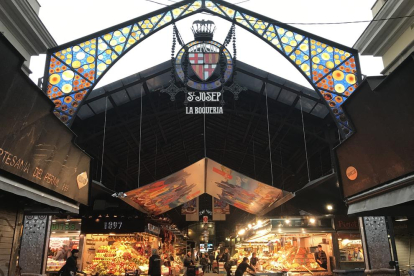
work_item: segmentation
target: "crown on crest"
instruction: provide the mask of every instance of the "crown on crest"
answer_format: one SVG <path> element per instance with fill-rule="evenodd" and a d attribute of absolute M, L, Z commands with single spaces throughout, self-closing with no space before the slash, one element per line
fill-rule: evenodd
<path fill-rule="evenodd" d="M 195 40 L 198 41 L 211 41 L 213 38 L 214 33 L 216 28 L 214 22 L 209 20 L 198 20 L 193 22 L 192 31 L 194 35 Z"/>

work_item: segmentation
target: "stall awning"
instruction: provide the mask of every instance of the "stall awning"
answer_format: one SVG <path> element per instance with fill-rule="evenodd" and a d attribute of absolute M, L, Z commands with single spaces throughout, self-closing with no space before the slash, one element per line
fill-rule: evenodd
<path fill-rule="evenodd" d="M 53 196 L 42 192 L 22 184 L 10 179 L 0 175 L 0 189 L 14 194 L 34 200 L 43 204 L 59 208 L 72 213 L 79 214 L 79 206 Z"/>
<path fill-rule="evenodd" d="M 349 205 L 348 214 L 357 214 L 398 205 L 413 201 L 414 197 L 414 174 L 404 178 L 390 183 L 361 194 L 357 196 L 352 197 L 348 199 Z M 401 188 L 390 190 L 396 186 L 402 186 Z"/>

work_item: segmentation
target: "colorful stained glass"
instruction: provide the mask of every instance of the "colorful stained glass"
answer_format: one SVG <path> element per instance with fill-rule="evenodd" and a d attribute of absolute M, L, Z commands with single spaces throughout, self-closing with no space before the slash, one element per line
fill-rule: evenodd
<path fill-rule="evenodd" d="M 230 4 L 226 5 L 215 0 L 192 0 L 177 6 L 164 8 L 156 15 L 141 18 L 134 23 L 126 24 L 122 27 L 117 27 L 106 33 L 102 33 L 83 42 L 49 51 L 48 73 L 44 78 L 49 81 L 46 86 L 47 95 L 55 102 L 56 108 L 55 114 L 65 123 L 70 124 L 77 109 L 97 81 L 120 56 L 131 47 L 137 45 L 144 37 L 152 34 L 158 29 L 163 27 L 186 16 L 203 11 L 210 12 L 228 20 L 233 21 L 256 34 L 261 38 L 268 42 L 295 65 L 308 79 L 326 101 L 337 120 L 338 125 L 343 128 L 345 135 L 352 133 L 352 129 L 342 110 L 341 106 L 357 88 L 359 76 L 356 51 L 348 50 L 338 45 L 322 41 L 306 33 L 277 22 L 269 22 L 264 18 L 253 16 L 247 11 Z M 177 55 L 177 64 L 181 63 L 182 52 Z M 182 78 L 184 74 L 177 69 L 178 75 Z M 192 47 L 191 43 L 187 46 Z"/>

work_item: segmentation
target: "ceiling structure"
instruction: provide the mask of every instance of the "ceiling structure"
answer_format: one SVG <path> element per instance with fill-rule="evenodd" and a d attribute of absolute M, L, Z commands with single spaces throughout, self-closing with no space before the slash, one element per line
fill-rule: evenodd
<path fill-rule="evenodd" d="M 249 88 L 240 94 L 238 100 L 234 100 L 233 94 L 229 92 L 224 93 L 224 115 L 185 115 L 184 93 L 176 95 L 176 101 L 172 102 L 169 95 L 159 91 L 169 84 L 171 64 L 169 61 L 95 90 L 90 95 L 81 108 L 73 125 L 73 130 L 78 136 L 76 143 L 94 158 L 91 174 L 92 179 L 101 181 L 101 171 L 105 117 L 105 108 L 107 104 L 104 155 L 102 175 L 102 183 L 111 190 L 119 192 L 126 192 L 153 182 L 185 168 L 206 156 L 224 165 L 249 177 L 272 186 L 271 167 L 273 171 L 273 187 L 292 192 L 299 190 L 309 182 L 304 141 L 304 128 L 309 162 L 309 176 L 313 180 L 332 172 L 331 148 L 338 143 L 338 131 L 329 112 L 316 92 L 238 61 L 236 81 Z M 236 219 L 247 220 L 252 219 L 252 215 L 231 206 L 231 215 L 226 223 L 236 223 Z M 170 217 L 178 224 L 183 224 L 184 219 L 177 207 L 165 214 Z M 273 211 L 267 215 L 286 213 L 298 214 L 299 209 L 288 205 Z M 200 210 L 211 209 L 211 195 L 200 195 Z M 269 133 L 267 128 L 266 93 L 268 97 L 269 115 Z M 270 164 L 269 135 L 272 157 L 272 168 Z M 304 127 L 302 123 L 301 102 L 303 111 Z M 142 123 L 141 125 L 141 92 L 142 96 Z M 121 201 L 114 198 L 112 202 Z"/>
<path fill-rule="evenodd" d="M 48 50 L 44 80 L 45 80 L 44 91 L 55 104 L 55 115 L 64 123 L 71 126 L 80 107 L 87 100 L 90 93 L 98 82 L 111 67 L 130 50 L 159 30 L 182 19 L 202 12 L 206 12 L 230 21 L 247 30 L 271 46 L 293 64 L 321 96 L 340 132 L 344 138 L 349 137 L 354 131 L 341 106 L 356 89 L 361 78 L 358 54 L 356 50 L 319 37 L 288 25 L 220 0 L 186 0 L 104 30 L 77 40 Z"/>

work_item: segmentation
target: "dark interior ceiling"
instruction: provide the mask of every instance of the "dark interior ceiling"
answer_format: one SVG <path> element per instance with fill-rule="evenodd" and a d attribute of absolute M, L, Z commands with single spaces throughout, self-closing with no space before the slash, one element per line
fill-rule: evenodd
<path fill-rule="evenodd" d="M 105 105 L 108 105 L 105 139 L 102 182 L 107 188 L 116 191 L 128 191 L 138 187 L 138 177 L 140 186 L 145 185 L 171 174 L 192 164 L 206 156 L 230 168 L 267 184 L 272 185 L 266 106 L 266 93 L 268 97 L 270 138 L 273 172 L 273 186 L 293 192 L 303 187 L 308 181 L 308 176 L 300 100 L 302 104 L 310 179 L 316 179 L 332 172 L 331 149 L 337 142 L 337 128 L 322 101 L 314 91 L 242 63 L 238 62 L 236 81 L 249 89 L 241 93 L 238 100 L 234 100 L 233 94 L 226 92 L 225 97 L 224 115 L 185 115 L 184 94 L 178 94 L 175 101 L 171 101 L 169 95 L 160 93 L 160 89 L 168 85 L 170 70 L 170 61 L 159 65 L 111 84 L 94 90 L 83 105 L 74 123 L 72 128 L 78 136 L 76 143 L 94 158 L 91 172 L 93 180 L 100 181 L 105 117 Z M 250 219 L 249 215 L 243 211 L 232 208 L 232 217 Z M 182 220 L 183 218 L 176 209 L 167 214 Z M 142 124 L 140 133 L 141 96 L 142 92 Z M 285 210 L 296 208 L 286 206 Z M 217 104 L 207 104 L 207 106 L 217 106 Z M 139 173 L 139 162 L 142 168 Z"/>

